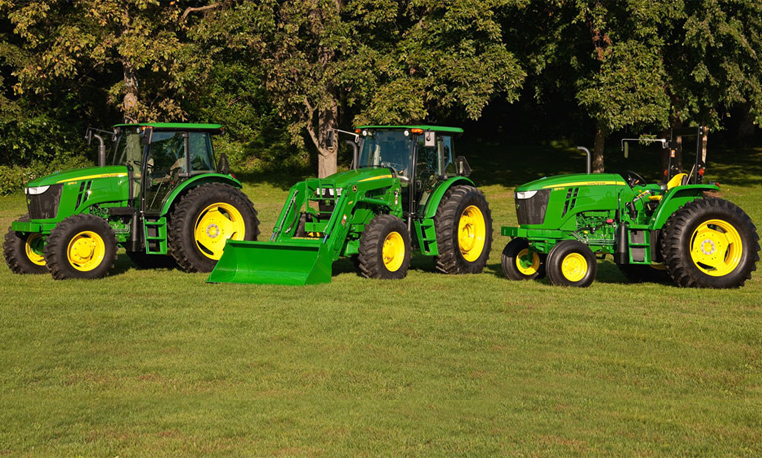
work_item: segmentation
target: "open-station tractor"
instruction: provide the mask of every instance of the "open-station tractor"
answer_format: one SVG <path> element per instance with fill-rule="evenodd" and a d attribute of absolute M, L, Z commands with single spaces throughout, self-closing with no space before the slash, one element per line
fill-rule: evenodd
<path fill-rule="evenodd" d="M 596 279 L 597 259 L 610 255 L 624 274 L 632 280 L 670 279 L 684 287 L 732 288 L 743 285 L 755 269 L 760 247 L 755 227 L 746 213 L 732 202 L 711 196 L 719 190 L 718 184 L 702 183 L 706 167 L 702 128 L 672 130 L 670 139 L 657 139 L 670 154 L 664 182 L 648 184 L 644 178 L 631 170 L 623 174 L 590 174 L 588 157 L 588 173 L 546 177 L 520 186 L 514 192 L 519 227 L 502 227 L 501 234 L 513 238 L 503 251 L 502 266 L 507 278 L 515 280 L 533 279 L 546 275 L 552 284 L 585 287 Z M 696 139 L 696 158 L 689 173 L 682 173 L 673 159 L 683 137 Z M 626 157 L 629 143 L 624 139 L 622 144 Z M 637 141 L 654 141 L 654 139 L 629 139 Z"/>
<path fill-rule="evenodd" d="M 275 226 L 270 242 L 228 241 L 222 257 L 207 281 L 218 282 L 300 285 L 329 282 L 332 274 L 332 263 L 341 256 L 353 257 L 364 277 L 392 279 L 406 277 L 413 247 L 425 255 L 435 257 L 437 270 L 447 273 L 477 273 L 482 271 L 488 259 L 492 235 L 492 221 L 487 201 L 469 178 L 470 169 L 466 159 L 454 155 L 454 137 L 463 131 L 458 128 L 412 125 L 408 126 L 362 126 L 353 133 L 354 160 L 352 169 L 323 178 L 303 181 L 293 185 Z"/>

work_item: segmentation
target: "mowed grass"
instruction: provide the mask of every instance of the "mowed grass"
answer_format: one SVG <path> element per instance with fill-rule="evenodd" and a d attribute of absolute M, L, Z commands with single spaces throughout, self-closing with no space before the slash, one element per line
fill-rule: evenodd
<path fill-rule="evenodd" d="M 0 267 L 0 406 L 0 456 L 398 456 L 637 455 L 760 456 L 762 449 L 762 283 L 759 273 L 741 289 L 720 291 L 684 289 L 660 284 L 628 284 L 610 261 L 600 262 L 598 280 L 588 289 L 553 288 L 546 281 L 512 282 L 502 277 L 499 257 L 507 240 L 499 235 L 500 226 L 515 224 L 512 190 L 517 184 L 546 174 L 584 170 L 584 158 L 571 150 L 475 144 L 464 150 L 491 205 L 495 235 L 488 269 L 481 275 L 447 276 L 435 273 L 431 259 L 417 256 L 407 278 L 398 282 L 360 279 L 347 259 L 336 263 L 331 284 L 303 287 L 205 284 L 206 274 L 185 274 L 176 270 L 136 270 L 122 252 L 111 276 L 99 281 L 54 281 L 48 276 L 17 276 Z M 714 154 L 708 179 L 724 182 L 722 196 L 741 205 L 758 225 L 762 222 L 762 151 Z M 247 177 L 245 190 L 257 207 L 266 241 L 286 195 L 289 177 Z M 3 228 L 25 211 L 23 195 L 0 198 L 0 222 Z"/>

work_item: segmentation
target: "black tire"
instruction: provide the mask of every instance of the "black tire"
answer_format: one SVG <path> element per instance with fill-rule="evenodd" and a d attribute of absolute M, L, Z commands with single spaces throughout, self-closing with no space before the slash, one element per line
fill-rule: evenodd
<path fill-rule="evenodd" d="M 616 264 L 620 271 L 626 278 L 629 282 L 636 283 L 646 282 L 657 283 L 668 283 L 672 281 L 666 269 L 659 269 L 648 265 L 626 264 Z"/>
<path fill-rule="evenodd" d="M 714 198 L 707 198 L 689 202 L 674 213 L 667 221 L 662 231 L 662 253 L 667 270 L 672 279 L 681 287 L 720 288 L 733 288 L 742 286 L 756 268 L 756 263 L 759 259 L 759 238 L 754 225 L 746 213 L 736 205 L 726 200 Z"/>
<path fill-rule="evenodd" d="M 503 272 L 506 277 L 511 280 L 530 280 L 544 278 L 546 271 L 544 255 L 536 252 L 530 251 L 528 240 L 523 238 L 516 238 L 510 241 L 503 250 L 501 263 Z"/>
<path fill-rule="evenodd" d="M 259 221 L 252 203 L 244 193 L 235 187 L 221 183 L 212 183 L 193 188 L 176 203 L 170 215 L 169 230 L 169 242 L 173 256 L 180 268 L 186 272 L 210 272 L 215 266 L 222 253 L 227 239 L 254 241 L 259 234 Z M 199 227 L 204 235 L 197 240 L 196 231 Z M 234 214 L 230 210 L 235 210 L 238 214 Z M 227 226 L 221 228 L 220 224 Z M 206 224 L 206 229 L 201 228 Z M 214 215 L 215 210 L 218 215 Z"/>
<path fill-rule="evenodd" d="M 148 254 L 144 252 L 125 252 L 135 266 L 139 269 L 168 268 L 174 268 L 178 266 L 174 258 L 170 255 L 164 255 Z"/>
<path fill-rule="evenodd" d="M 105 277 L 113 266 L 117 257 L 117 242 L 115 233 L 106 220 L 96 216 L 87 214 L 72 215 L 65 219 L 54 228 L 47 239 L 45 249 L 45 256 L 47 267 L 54 279 L 59 280 L 78 278 L 83 279 L 95 279 Z"/>
<path fill-rule="evenodd" d="M 479 273 L 483 271 L 489 257 L 492 240 L 492 221 L 489 206 L 482 192 L 471 186 L 456 185 L 447 190 L 440 203 L 434 219 L 438 251 L 439 255 L 435 259 L 437 270 L 447 274 Z M 465 222 L 465 229 L 469 235 L 464 238 L 467 245 L 461 242 L 459 236 L 461 220 Z M 484 224 L 484 233 L 481 233 L 480 224 Z"/>
<path fill-rule="evenodd" d="M 13 231 L 10 226 L 3 244 L 3 253 L 5 261 L 12 272 L 16 274 L 42 274 L 48 272 L 44 258 L 44 239 L 41 234 L 23 234 Z M 20 218 L 16 221 L 26 222 L 30 221 L 29 216 L 25 215 Z"/>
<path fill-rule="evenodd" d="M 366 227 L 360 239 L 358 262 L 361 275 L 367 278 L 394 279 L 401 279 L 406 276 L 411 260 L 411 241 L 406 224 L 400 219 L 391 215 L 382 214 L 374 217 Z"/>
<path fill-rule="evenodd" d="M 559 242 L 552 248 L 548 254 L 546 266 L 547 275 L 552 285 L 559 286 L 588 287 L 594 282 L 597 272 L 597 261 L 595 256 L 588 246 L 578 241 L 567 240 Z"/>

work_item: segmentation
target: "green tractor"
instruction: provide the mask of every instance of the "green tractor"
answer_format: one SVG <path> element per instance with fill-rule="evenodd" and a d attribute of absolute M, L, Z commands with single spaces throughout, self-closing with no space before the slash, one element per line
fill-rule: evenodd
<path fill-rule="evenodd" d="M 354 159 L 352 169 L 323 178 L 306 180 L 294 185 L 276 222 L 270 242 L 228 241 L 222 257 L 209 278 L 208 282 L 303 285 L 330 282 L 333 262 L 341 256 L 353 257 L 362 276 L 369 278 L 396 279 L 406 277 L 414 245 L 423 255 L 435 257 L 437 270 L 450 274 L 482 272 L 489 256 L 492 234 L 491 214 L 486 199 L 469 178 L 470 170 L 466 159 L 454 155 L 454 136 L 463 132 L 458 128 L 423 126 L 363 126 L 348 134 L 353 136 Z"/>
<path fill-rule="evenodd" d="M 672 130 L 670 139 L 623 139 L 622 148 L 627 158 L 629 141 L 649 142 L 658 141 L 670 152 L 664 183 L 648 184 L 642 176 L 630 170 L 623 174 L 591 174 L 588 150 L 588 173 L 547 177 L 519 186 L 514 193 L 519 227 L 502 227 L 501 234 L 513 238 L 503 251 L 502 266 L 505 277 L 514 280 L 536 279 L 546 275 L 553 285 L 587 287 L 594 281 L 597 269 L 596 259 L 610 254 L 625 276 L 634 281 L 672 280 L 682 287 L 727 288 L 742 286 L 755 269 L 760 247 L 755 227 L 745 212 L 731 202 L 705 195 L 720 190 L 717 184 L 703 184 L 706 161 L 702 128 Z M 696 137 L 696 159 L 690 173 L 681 173 L 674 158 L 683 138 Z"/>
<path fill-rule="evenodd" d="M 36 274 L 50 272 L 55 279 L 84 278 L 89 279 L 105 277 L 116 261 L 118 245 L 123 246 L 131 260 L 140 267 L 164 266 L 171 261 L 187 272 L 210 272 L 222 254 L 226 240 L 255 240 L 259 232 L 257 214 L 250 200 L 240 190 L 242 184 L 230 174 L 228 162 L 224 154 L 216 164 L 210 137 L 223 131 L 217 124 L 150 123 L 115 125 L 112 133 L 89 128 L 86 138 L 99 140 L 98 167 L 58 172 L 34 180 L 26 186 L 28 214 L 13 223 L 6 235 L 3 250 L 6 263 L 15 274 Z M 103 139 L 97 132 L 112 134 L 116 143 L 108 156 Z"/>

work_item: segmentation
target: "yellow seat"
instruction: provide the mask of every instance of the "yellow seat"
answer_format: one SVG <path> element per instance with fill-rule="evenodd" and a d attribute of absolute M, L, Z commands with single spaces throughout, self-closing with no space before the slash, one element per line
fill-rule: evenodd
<path fill-rule="evenodd" d="M 685 173 L 679 173 L 672 177 L 667 184 L 667 190 L 671 189 L 675 187 L 687 184 L 688 179 L 688 175 Z"/>

